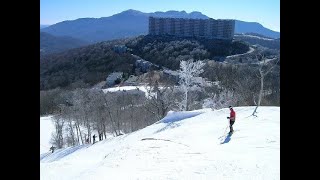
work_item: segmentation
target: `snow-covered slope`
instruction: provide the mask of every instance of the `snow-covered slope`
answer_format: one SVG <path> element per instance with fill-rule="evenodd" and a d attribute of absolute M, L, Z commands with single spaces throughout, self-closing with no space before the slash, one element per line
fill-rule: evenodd
<path fill-rule="evenodd" d="M 40 169 L 41 179 L 75 179 L 79 180 L 86 179 L 102 180 L 109 179 L 125 180 L 166 179 L 188 180 L 201 179 L 280 179 L 280 107 L 258 107 L 258 117 L 250 116 L 255 107 L 235 107 L 237 119 L 234 125 L 235 132 L 231 137 L 227 135 L 229 110 L 225 109 L 213 111 L 205 109 L 189 112 L 171 112 L 162 120 L 141 130 L 128 134 L 99 142 L 93 145 L 85 145 L 58 150 L 52 154 L 40 154 Z"/>

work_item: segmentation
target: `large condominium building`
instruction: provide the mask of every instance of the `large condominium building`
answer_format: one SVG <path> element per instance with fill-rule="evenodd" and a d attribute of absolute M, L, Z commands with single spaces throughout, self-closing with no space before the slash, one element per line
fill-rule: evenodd
<path fill-rule="evenodd" d="M 149 17 L 149 34 L 154 35 L 163 35 L 165 34 L 186 37 L 202 37 L 210 39 L 217 39 L 232 40 L 234 35 L 235 21 L 233 20 L 219 20 L 221 19 L 216 20 L 211 18 L 209 19 L 195 19 L 173 18 L 163 18 Z"/>

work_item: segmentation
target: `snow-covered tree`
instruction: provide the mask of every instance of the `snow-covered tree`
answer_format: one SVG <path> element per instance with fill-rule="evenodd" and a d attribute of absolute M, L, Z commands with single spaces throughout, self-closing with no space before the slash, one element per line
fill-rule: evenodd
<path fill-rule="evenodd" d="M 197 61 L 193 62 L 193 59 L 191 59 L 187 61 L 180 61 L 180 65 L 179 76 L 180 80 L 179 81 L 180 88 L 181 88 L 184 94 L 183 100 L 182 100 L 180 108 L 182 110 L 188 111 L 189 110 L 188 105 L 188 93 L 192 87 L 199 86 L 200 82 L 199 83 L 199 78 L 197 78 L 203 71 L 202 67 L 206 64 L 201 61 Z"/>
<path fill-rule="evenodd" d="M 206 102 L 208 107 L 211 107 L 212 110 L 218 110 L 216 109 L 226 108 L 231 105 L 235 105 L 236 103 L 236 94 L 227 90 L 223 90 L 223 91 L 219 93 L 215 93 L 212 97 L 211 99 L 210 97 L 211 103 L 210 101 Z"/>

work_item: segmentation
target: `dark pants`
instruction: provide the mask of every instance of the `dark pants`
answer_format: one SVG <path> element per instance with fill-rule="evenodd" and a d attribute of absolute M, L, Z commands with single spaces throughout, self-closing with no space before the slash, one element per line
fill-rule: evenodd
<path fill-rule="evenodd" d="M 232 127 L 235 122 L 235 121 L 230 120 L 230 132 L 233 132 L 233 127 Z"/>

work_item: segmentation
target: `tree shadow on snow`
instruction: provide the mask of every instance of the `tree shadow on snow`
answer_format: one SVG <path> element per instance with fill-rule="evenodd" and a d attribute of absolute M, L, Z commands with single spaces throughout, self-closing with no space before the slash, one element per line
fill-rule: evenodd
<path fill-rule="evenodd" d="M 176 123 L 174 122 L 176 122 L 187 119 L 193 117 L 194 117 L 198 115 L 204 113 L 202 112 L 173 112 L 169 114 L 164 118 L 155 124 L 164 123 L 166 123 L 166 126 L 160 129 L 155 132 L 156 133 L 163 131 L 167 129 L 170 129 L 175 128 L 180 126 L 180 124 Z"/>
<path fill-rule="evenodd" d="M 166 123 L 168 124 L 164 127 L 156 131 L 155 133 L 158 133 L 165 130 L 175 128 L 180 126 L 181 125 L 173 122 L 169 122 L 171 123 Z"/>
<path fill-rule="evenodd" d="M 79 146 L 70 147 L 63 149 L 58 150 L 51 154 L 52 153 L 45 155 L 47 156 L 45 156 L 41 158 L 40 156 L 40 160 L 42 160 L 42 162 L 51 162 L 56 161 L 66 156 L 71 154 L 76 151 L 82 148 L 89 146 L 90 145 L 77 145 Z"/>
<path fill-rule="evenodd" d="M 51 153 L 52 152 L 48 152 L 46 153 L 40 154 L 40 160 L 41 160 L 50 155 Z"/>

